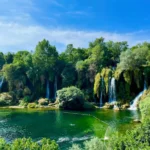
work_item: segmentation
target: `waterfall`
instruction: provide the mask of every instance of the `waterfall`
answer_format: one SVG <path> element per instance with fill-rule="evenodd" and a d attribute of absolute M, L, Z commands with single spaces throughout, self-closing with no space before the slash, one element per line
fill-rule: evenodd
<path fill-rule="evenodd" d="M 115 78 L 114 77 L 112 78 L 111 79 L 109 86 L 109 103 L 113 103 L 116 102 L 116 91 Z"/>
<path fill-rule="evenodd" d="M 146 85 L 146 81 L 144 81 L 144 87 L 143 91 L 142 91 L 137 95 L 133 101 L 133 104 L 131 104 L 129 110 L 137 110 L 137 105 L 139 100 L 144 93 L 147 89 Z"/>
<path fill-rule="evenodd" d="M 49 80 L 47 80 L 46 91 L 46 98 L 49 99 L 50 97 L 50 90 L 49 85 L 50 87 L 49 82 Z"/>
<path fill-rule="evenodd" d="M 100 98 L 100 107 L 104 106 L 103 105 L 103 93 L 104 81 L 103 76 L 101 79 L 101 85 Z"/>
<path fill-rule="evenodd" d="M 3 76 L 0 82 L 0 89 L 1 89 L 3 84 L 4 78 Z"/>
<path fill-rule="evenodd" d="M 55 76 L 54 89 L 54 99 L 56 99 L 57 95 L 56 96 L 57 92 L 57 77 Z"/>

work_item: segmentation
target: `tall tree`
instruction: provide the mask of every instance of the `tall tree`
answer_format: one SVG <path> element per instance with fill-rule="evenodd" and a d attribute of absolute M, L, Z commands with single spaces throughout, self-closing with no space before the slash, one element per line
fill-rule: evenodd
<path fill-rule="evenodd" d="M 38 69 L 39 74 L 42 74 L 50 78 L 53 74 L 53 73 L 55 66 L 56 63 L 58 58 L 58 53 L 55 46 L 50 45 L 49 41 L 44 39 L 45 40 L 43 40 L 37 44 L 34 55 L 33 56 L 33 62 L 34 64 Z"/>

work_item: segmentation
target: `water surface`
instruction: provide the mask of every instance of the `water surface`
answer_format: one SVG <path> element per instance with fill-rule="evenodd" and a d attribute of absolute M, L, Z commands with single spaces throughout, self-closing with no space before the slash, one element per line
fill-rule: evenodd
<path fill-rule="evenodd" d="M 53 139 L 57 141 L 62 149 L 67 149 L 73 143 L 77 143 L 82 142 L 95 136 L 102 138 L 107 134 L 107 137 L 112 131 L 119 131 L 119 133 L 124 133 L 128 128 L 134 127 L 133 120 L 140 117 L 139 111 L 128 111 L 130 110 L 125 111 L 103 110 L 99 110 L 88 112 L 78 112 L 58 111 L 60 110 L 54 111 L 49 111 L 19 110 L 2 109 L 0 112 L 0 136 L 4 138 L 9 141 L 10 141 L 16 138 L 25 137 L 30 137 L 37 141 L 44 137 Z M 107 129 L 109 125 L 109 131 Z M 106 133 L 106 129 L 107 131 L 108 133 Z"/>

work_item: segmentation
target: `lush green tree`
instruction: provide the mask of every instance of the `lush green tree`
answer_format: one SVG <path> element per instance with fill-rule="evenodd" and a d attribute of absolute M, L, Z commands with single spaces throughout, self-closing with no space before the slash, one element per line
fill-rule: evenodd
<path fill-rule="evenodd" d="M 16 86 L 16 88 L 20 88 L 22 86 L 26 83 L 26 76 L 24 75 L 25 73 L 25 66 L 21 64 L 17 65 L 19 64 L 8 64 L 3 67 L 4 76 L 6 79 L 9 85 L 9 90 L 13 90 Z"/>
<path fill-rule="evenodd" d="M 77 61 L 83 60 L 87 58 L 88 58 L 88 54 L 86 49 L 82 48 L 75 48 L 74 49 L 73 44 L 68 44 L 66 49 L 65 52 L 61 53 L 60 56 L 63 60 L 69 63 L 76 64 Z"/>
<path fill-rule="evenodd" d="M 9 64 L 13 62 L 14 54 L 9 52 L 8 53 L 4 55 L 5 60 L 6 64 Z"/>
<path fill-rule="evenodd" d="M 77 73 L 73 65 L 71 64 L 67 64 L 63 70 L 61 74 L 62 80 L 62 87 L 67 87 L 73 85 L 75 85 L 76 79 L 76 75 Z"/>
<path fill-rule="evenodd" d="M 110 65 L 114 67 L 116 67 L 117 63 L 119 63 L 120 59 L 120 55 L 122 51 L 123 52 L 127 50 L 128 49 L 128 45 L 127 42 L 123 41 L 125 42 L 118 42 L 108 41 L 110 42 L 106 42 L 106 46 L 108 50 L 109 54 L 107 57 L 108 57 L 108 61 L 110 62 L 109 66 Z"/>
<path fill-rule="evenodd" d="M 64 88 L 62 89 L 57 91 L 57 96 L 59 103 L 59 107 L 64 109 L 75 110 L 79 110 L 83 109 L 84 101 L 84 95 L 81 90 L 73 86 L 70 87 L 66 88 Z"/>
<path fill-rule="evenodd" d="M 0 54 L 0 69 L 2 69 L 2 68 L 5 63 L 4 55 L 1 51 Z"/>
<path fill-rule="evenodd" d="M 58 53 L 55 46 L 50 45 L 49 41 L 48 41 L 44 39 L 45 40 L 40 41 L 36 47 L 35 52 L 33 56 L 33 62 L 36 67 L 37 67 L 39 74 L 43 74 L 47 77 L 51 79 L 54 74 L 54 70 L 56 62 L 58 57 Z"/>
<path fill-rule="evenodd" d="M 126 51 L 121 53 L 120 58 L 120 63 L 118 65 L 118 69 L 123 70 L 121 71 L 126 70 L 132 70 L 137 69 L 147 64 L 147 59 L 149 55 L 149 49 L 147 47 L 143 47 L 141 48 L 137 48 L 132 51 L 130 49 Z"/>

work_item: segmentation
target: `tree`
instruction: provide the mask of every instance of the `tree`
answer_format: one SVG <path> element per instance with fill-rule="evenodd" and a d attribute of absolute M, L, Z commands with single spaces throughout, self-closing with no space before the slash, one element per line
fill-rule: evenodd
<path fill-rule="evenodd" d="M 111 62 L 110 63 L 109 65 L 115 67 L 116 67 L 117 63 L 119 63 L 120 59 L 120 55 L 122 51 L 123 52 L 127 50 L 128 49 L 128 45 L 127 42 L 123 41 L 125 42 L 118 42 L 108 41 L 110 42 L 106 42 L 106 46 L 108 50 L 109 54 L 107 57 L 110 57 L 107 59 Z"/>
<path fill-rule="evenodd" d="M 4 55 L 5 60 L 6 64 L 9 64 L 13 62 L 14 54 L 9 52 L 8 53 Z"/>
<path fill-rule="evenodd" d="M 58 58 L 58 53 L 55 46 L 50 45 L 49 41 L 44 39 L 45 40 L 40 41 L 36 47 L 35 54 L 34 52 L 33 58 L 33 62 L 34 64 L 38 69 L 39 74 L 44 74 L 45 76 L 51 78 L 49 77 L 53 76 L 53 74 L 56 62 Z"/>
<path fill-rule="evenodd" d="M 132 70 L 137 69 L 147 64 L 147 58 L 149 58 L 149 49 L 146 47 L 140 47 L 142 48 L 137 48 L 132 51 L 130 49 L 126 51 L 121 53 L 120 58 L 120 63 L 118 65 L 118 69 L 123 70 L 121 71 L 126 70 Z"/>
<path fill-rule="evenodd" d="M 62 85 L 63 87 L 67 87 L 73 85 L 75 85 L 77 73 L 73 65 L 71 64 L 67 64 L 63 70 L 61 74 L 62 80 Z"/>
<path fill-rule="evenodd" d="M 0 69 L 2 69 L 2 68 L 5 63 L 4 55 L 1 51 L 0 54 Z"/>
<path fill-rule="evenodd" d="M 65 88 L 64 88 L 58 91 L 57 90 L 57 94 L 58 98 L 57 96 L 59 103 L 59 107 L 64 109 L 75 110 L 79 110 L 83 109 L 84 101 L 84 95 L 81 90 L 73 86 Z"/>

